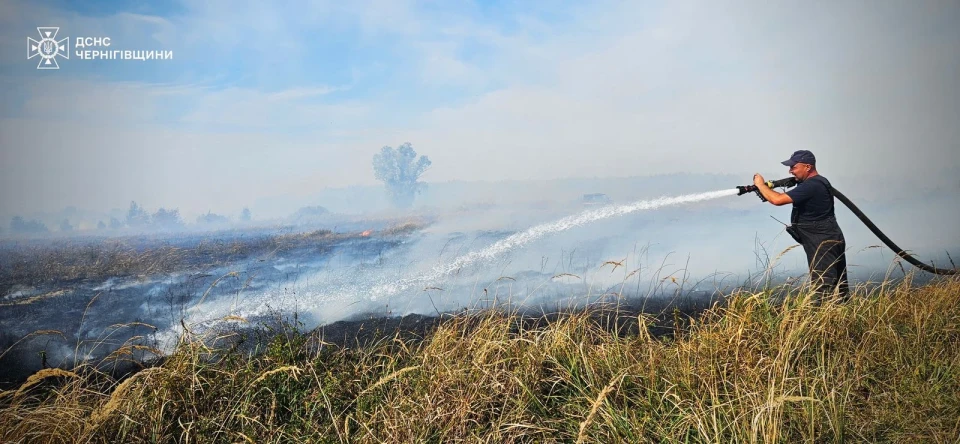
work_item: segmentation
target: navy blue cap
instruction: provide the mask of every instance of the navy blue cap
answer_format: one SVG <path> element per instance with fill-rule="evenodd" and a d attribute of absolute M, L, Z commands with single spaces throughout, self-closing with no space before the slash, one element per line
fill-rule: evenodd
<path fill-rule="evenodd" d="M 815 165 L 816 159 L 814 155 L 811 151 L 805 150 L 799 150 L 794 152 L 792 156 L 787 160 L 781 163 L 786 166 L 791 167 L 798 163 L 804 163 L 812 165 Z"/>

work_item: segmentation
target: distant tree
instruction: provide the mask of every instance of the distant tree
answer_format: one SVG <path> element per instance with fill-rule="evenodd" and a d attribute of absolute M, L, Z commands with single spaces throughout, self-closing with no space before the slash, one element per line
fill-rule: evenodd
<path fill-rule="evenodd" d="M 164 229 L 178 229 L 183 226 L 183 222 L 180 217 L 178 209 L 168 210 L 161 208 L 152 215 L 152 222 L 157 228 Z"/>
<path fill-rule="evenodd" d="M 34 220 L 28 222 L 18 215 L 12 218 L 10 225 L 11 232 L 15 233 L 30 234 L 34 234 L 45 233 L 49 231 L 47 227 L 41 222 Z"/>
<path fill-rule="evenodd" d="M 68 232 L 73 231 L 73 226 L 70 224 L 68 219 L 64 219 L 60 224 L 59 229 L 60 227 L 60 231 L 64 232 Z"/>
<path fill-rule="evenodd" d="M 122 228 L 123 227 L 123 223 L 115 217 L 111 217 L 109 225 L 111 229 L 117 230 Z"/>
<path fill-rule="evenodd" d="M 240 220 L 244 222 L 249 222 L 251 219 L 251 212 L 248 207 L 244 207 L 242 211 L 240 216 Z"/>
<path fill-rule="evenodd" d="M 406 208 L 411 206 L 416 195 L 425 188 L 427 184 L 417 181 L 432 163 L 427 156 L 421 156 L 418 160 L 417 155 L 409 142 L 401 145 L 396 149 L 385 145 L 373 158 L 373 166 L 376 179 L 384 183 L 389 197 L 394 206 L 401 208 Z"/>
<path fill-rule="evenodd" d="M 213 213 L 208 211 L 208 213 L 197 217 L 197 224 L 224 224 L 229 223 L 229 219 L 227 217 Z"/>
<path fill-rule="evenodd" d="M 106 229 L 107 226 L 106 225 L 101 219 L 99 222 L 98 220 L 97 228 L 98 230 L 102 230 Z"/>
<path fill-rule="evenodd" d="M 127 214 L 126 219 L 127 225 L 131 227 L 140 227 L 148 225 L 150 222 L 150 217 L 148 213 L 134 201 L 131 201 L 130 207 Z"/>

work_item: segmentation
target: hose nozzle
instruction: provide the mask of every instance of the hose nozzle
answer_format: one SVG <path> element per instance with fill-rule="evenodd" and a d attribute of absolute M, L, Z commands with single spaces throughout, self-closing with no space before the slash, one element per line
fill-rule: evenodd
<path fill-rule="evenodd" d="M 787 177 L 779 180 L 767 181 L 764 183 L 770 188 L 786 187 L 787 188 L 795 186 L 797 182 L 796 178 L 792 177 Z M 738 191 L 738 195 L 746 194 L 754 191 L 764 203 L 766 200 L 755 185 L 747 185 L 745 186 L 737 186 Z"/>

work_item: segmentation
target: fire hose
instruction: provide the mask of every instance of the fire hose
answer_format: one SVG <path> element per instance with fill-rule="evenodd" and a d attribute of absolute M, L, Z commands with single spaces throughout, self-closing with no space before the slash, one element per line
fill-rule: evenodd
<path fill-rule="evenodd" d="M 907 253 L 897 245 L 887 236 L 849 199 L 844 194 L 832 187 L 830 187 L 832 195 L 850 209 L 879 239 L 899 256 L 914 266 L 930 273 L 941 275 L 954 275 L 958 273 L 957 269 L 938 268 L 924 263 Z M 788 188 L 797 185 L 798 181 L 792 177 L 771 181 L 764 183 L 771 188 Z M 766 201 L 755 184 L 745 186 L 737 186 L 740 195 L 754 192 L 759 196 L 762 201 Z"/>

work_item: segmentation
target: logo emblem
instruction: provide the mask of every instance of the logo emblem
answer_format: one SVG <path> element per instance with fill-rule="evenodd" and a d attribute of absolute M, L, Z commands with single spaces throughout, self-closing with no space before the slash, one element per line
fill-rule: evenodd
<path fill-rule="evenodd" d="M 55 40 L 60 27 L 36 27 L 42 39 L 38 41 L 28 37 L 28 55 L 27 59 L 31 59 L 37 56 L 41 56 L 37 68 L 38 69 L 60 69 L 55 57 L 59 56 L 69 60 L 69 36 L 59 41 Z"/>

